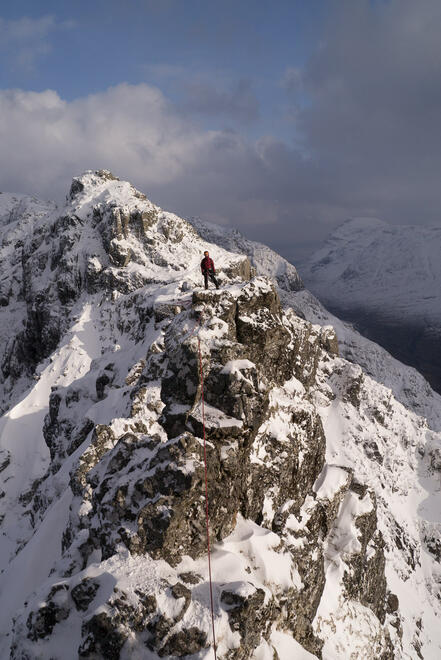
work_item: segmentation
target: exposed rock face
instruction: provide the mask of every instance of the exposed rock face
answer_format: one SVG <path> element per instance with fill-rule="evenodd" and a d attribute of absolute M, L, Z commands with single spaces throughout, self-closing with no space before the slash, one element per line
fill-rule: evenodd
<path fill-rule="evenodd" d="M 43 371 L 37 386 L 50 382 L 43 432 L 48 451 L 47 469 L 21 495 L 20 519 L 27 519 L 17 540 L 26 551 L 26 542 L 37 543 L 44 527 L 55 530 L 44 580 L 37 581 L 13 611 L 10 658 L 58 657 L 68 629 L 71 633 L 66 658 L 207 657 L 213 644 L 207 566 L 205 479 L 208 483 L 209 534 L 212 546 L 213 602 L 219 660 L 287 659 L 280 650 L 299 645 L 318 658 L 344 657 L 346 646 L 358 657 L 391 659 L 423 647 L 426 631 L 412 619 L 412 638 L 403 624 L 406 604 L 391 585 L 415 579 L 423 584 L 420 546 L 405 518 L 395 519 L 389 500 L 406 496 L 405 466 L 439 475 L 439 438 L 358 367 L 340 358 L 334 329 L 313 325 L 282 306 L 273 281 L 255 274 L 247 258 L 218 249 L 223 287 L 219 291 L 198 289 L 200 253 L 205 244 L 187 222 L 161 211 L 128 185 L 104 171 L 76 178 L 69 194 L 69 210 L 52 223 L 53 244 L 45 227 L 29 255 L 29 301 L 41 292 L 34 329 L 58 346 L 48 368 L 67 370 L 64 350 L 76 355 L 70 379 L 47 380 Z M 422 532 L 428 553 L 439 562 L 440 526 L 427 523 Z M 0 456 L 0 469 L 8 481 L 14 456 L 4 451 Z M 62 347 L 56 338 L 72 327 Z M 50 245 L 54 269 L 44 259 Z M 391 463 L 391 444 L 398 459 Z"/>

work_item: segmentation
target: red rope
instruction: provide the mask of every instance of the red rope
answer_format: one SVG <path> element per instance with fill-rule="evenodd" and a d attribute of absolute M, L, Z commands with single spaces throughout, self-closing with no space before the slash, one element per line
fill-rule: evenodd
<path fill-rule="evenodd" d="M 205 420 L 204 401 L 204 384 L 202 364 L 201 345 L 199 335 L 198 338 L 198 349 L 200 373 L 201 391 L 202 422 L 203 428 L 204 465 L 205 473 L 205 492 L 206 514 L 206 532 L 207 538 L 208 560 L 210 594 L 211 615 L 212 623 L 213 644 L 214 658 L 217 660 L 215 631 L 214 618 L 213 593 L 212 585 L 211 564 L 210 538 L 209 529 L 208 487 L 207 465 L 206 442 Z"/>

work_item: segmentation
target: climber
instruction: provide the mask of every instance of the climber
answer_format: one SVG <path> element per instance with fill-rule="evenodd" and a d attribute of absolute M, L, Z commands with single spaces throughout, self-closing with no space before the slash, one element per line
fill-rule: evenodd
<path fill-rule="evenodd" d="M 214 283 L 217 290 L 219 287 L 219 283 L 215 276 L 215 268 L 213 260 L 209 256 L 209 252 L 205 250 L 204 254 L 204 258 L 201 263 L 201 270 L 204 277 L 205 285 L 205 289 L 208 289 L 208 277 Z"/>

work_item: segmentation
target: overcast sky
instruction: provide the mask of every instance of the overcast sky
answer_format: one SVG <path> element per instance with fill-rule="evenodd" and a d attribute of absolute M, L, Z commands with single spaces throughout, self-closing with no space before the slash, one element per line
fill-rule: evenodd
<path fill-rule="evenodd" d="M 441 0 L 125 0 L 77 0 L 74 4 L 47 0 L 0 3 L 0 191 L 31 193 L 43 198 L 64 199 L 72 177 L 87 169 L 105 168 L 137 185 L 154 202 L 185 217 L 194 215 L 238 228 L 250 237 L 267 243 L 293 261 L 301 261 L 338 224 L 353 216 L 375 216 L 392 223 L 441 225 Z"/>

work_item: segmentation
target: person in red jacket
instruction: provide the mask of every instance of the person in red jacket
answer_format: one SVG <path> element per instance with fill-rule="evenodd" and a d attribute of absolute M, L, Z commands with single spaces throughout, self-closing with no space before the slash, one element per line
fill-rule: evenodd
<path fill-rule="evenodd" d="M 205 289 L 208 289 L 208 277 L 214 283 L 217 289 L 219 288 L 219 284 L 215 276 L 215 268 L 213 260 L 209 256 L 209 252 L 205 250 L 204 254 L 204 258 L 201 262 L 201 270 L 204 277 Z"/>

